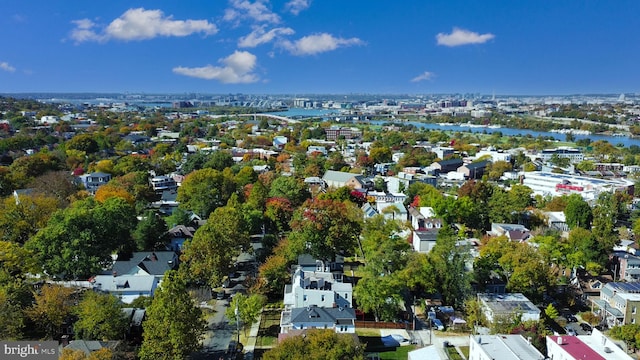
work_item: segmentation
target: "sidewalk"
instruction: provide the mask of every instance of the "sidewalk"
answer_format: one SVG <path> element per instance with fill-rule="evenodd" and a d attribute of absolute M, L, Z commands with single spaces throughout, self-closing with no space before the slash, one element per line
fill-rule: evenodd
<path fill-rule="evenodd" d="M 245 359 L 252 359 L 259 331 L 261 320 L 261 316 L 259 316 L 256 322 L 253 323 L 250 330 L 249 335 L 244 346 Z"/>

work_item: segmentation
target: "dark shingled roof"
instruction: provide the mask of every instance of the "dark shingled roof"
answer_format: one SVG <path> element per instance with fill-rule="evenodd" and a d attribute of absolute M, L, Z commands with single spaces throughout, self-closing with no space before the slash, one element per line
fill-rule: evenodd
<path fill-rule="evenodd" d="M 130 274 L 137 272 L 139 268 L 151 275 L 163 275 L 167 270 L 174 269 L 177 265 L 177 261 L 178 259 L 176 253 L 172 251 L 157 251 L 155 252 L 135 252 L 130 260 L 119 260 L 114 263 L 111 273 L 113 273 L 117 276 L 121 275 Z"/>

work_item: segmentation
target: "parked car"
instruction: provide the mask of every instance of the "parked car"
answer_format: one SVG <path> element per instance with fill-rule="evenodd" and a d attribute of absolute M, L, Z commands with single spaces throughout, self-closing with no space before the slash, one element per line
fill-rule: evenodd
<path fill-rule="evenodd" d="M 577 335 L 576 331 L 572 328 L 567 328 L 569 327 L 565 328 L 566 334 L 570 336 L 577 336 Z"/>
<path fill-rule="evenodd" d="M 222 300 L 224 299 L 226 295 L 224 291 L 221 291 L 216 294 L 216 299 L 218 300 Z"/>
<path fill-rule="evenodd" d="M 591 325 L 590 325 L 586 323 L 581 323 L 580 326 L 581 327 L 583 331 L 587 332 L 591 332 L 592 330 L 592 329 Z"/>
<path fill-rule="evenodd" d="M 574 315 L 569 313 L 570 314 L 566 314 L 565 316 L 568 322 L 578 322 L 578 320 Z"/>
<path fill-rule="evenodd" d="M 440 320 L 436 318 L 437 319 L 431 319 L 432 324 L 433 328 L 437 330 L 444 331 L 445 329 L 443 324 Z"/>

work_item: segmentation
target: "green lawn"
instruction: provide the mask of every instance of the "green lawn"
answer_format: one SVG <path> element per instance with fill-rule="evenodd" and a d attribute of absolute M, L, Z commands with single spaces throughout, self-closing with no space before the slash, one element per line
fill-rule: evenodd
<path fill-rule="evenodd" d="M 455 347 L 447 347 L 446 350 L 450 360 L 464 360 L 457 351 Z"/>
<path fill-rule="evenodd" d="M 366 345 L 365 354 L 370 353 L 374 353 L 379 355 L 380 359 L 385 359 L 390 360 L 394 359 L 401 360 L 406 360 L 408 357 L 408 352 L 413 350 L 417 347 L 412 345 L 407 346 L 391 347 L 385 347 L 382 342 L 380 335 L 378 333 L 377 335 L 373 334 L 363 335 L 359 334 L 360 342 Z"/>
<path fill-rule="evenodd" d="M 278 335 L 280 331 L 280 311 L 264 311 L 261 315 L 261 320 L 257 338 L 256 341 L 256 347 L 261 348 L 269 348 L 275 346 L 277 342 Z"/>

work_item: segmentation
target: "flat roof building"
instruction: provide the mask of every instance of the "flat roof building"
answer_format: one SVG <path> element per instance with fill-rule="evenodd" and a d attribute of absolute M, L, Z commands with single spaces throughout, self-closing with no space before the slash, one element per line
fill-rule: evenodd
<path fill-rule="evenodd" d="M 469 360 L 492 360 L 496 359 L 505 360 L 544 360 L 546 357 L 521 335 L 470 335 Z"/>
<path fill-rule="evenodd" d="M 610 339 L 596 329 L 593 329 L 592 335 L 566 336 L 547 336 L 546 340 L 547 348 L 547 355 L 549 359 L 557 359 L 576 360 L 580 359 L 601 360 L 629 360 L 634 359 L 628 355 Z"/>

